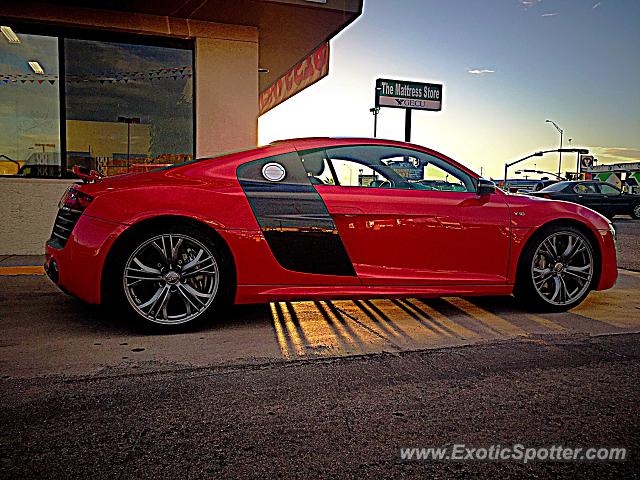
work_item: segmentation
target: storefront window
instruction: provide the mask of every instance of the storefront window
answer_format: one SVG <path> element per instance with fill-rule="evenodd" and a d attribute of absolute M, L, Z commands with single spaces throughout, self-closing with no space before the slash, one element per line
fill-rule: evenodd
<path fill-rule="evenodd" d="M 189 47 L 160 39 L 135 43 L 112 42 L 110 37 L 101 40 L 72 38 L 63 34 L 59 36 L 33 35 L 33 26 L 25 33 L 18 28 L 3 25 L 0 37 L 0 175 L 31 177 L 70 177 L 75 165 L 107 175 L 144 171 L 193 159 L 194 148 L 192 51 Z"/>
<path fill-rule="evenodd" d="M 76 164 L 110 175 L 135 171 L 143 171 L 192 159 L 193 152 L 192 52 L 188 50 L 155 46 L 70 39 L 64 39 L 65 63 L 65 96 L 66 110 L 67 170 Z"/>
<path fill-rule="evenodd" d="M 0 36 L 0 175 L 16 175 L 32 177 L 53 177 L 60 176 L 61 171 L 60 153 L 61 149 L 60 134 L 59 74 L 58 46 L 57 37 L 23 34 L 18 31 L 10 30 L 11 34 Z"/>

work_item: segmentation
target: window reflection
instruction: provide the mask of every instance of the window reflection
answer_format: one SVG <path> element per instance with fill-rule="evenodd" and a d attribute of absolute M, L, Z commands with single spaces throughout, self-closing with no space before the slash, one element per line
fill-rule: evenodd
<path fill-rule="evenodd" d="M 465 192 L 475 192 L 475 186 L 472 177 L 442 159 L 422 152 L 394 147 L 364 145 L 362 146 L 347 146 L 301 152 L 300 156 L 312 184 L 337 185 L 345 187 L 389 188 Z"/>
<path fill-rule="evenodd" d="M 15 175 L 37 177 L 60 175 L 60 160 L 58 50 L 56 37 L 23 34 L 18 31 L 16 35 L 19 41 L 15 43 L 8 42 L 4 37 L 0 35 L 0 175 Z"/>
<path fill-rule="evenodd" d="M 189 160 L 193 154 L 192 55 L 191 50 L 154 46 L 69 39 L 65 39 L 65 84 L 67 147 L 67 167 L 69 171 L 77 164 L 88 169 L 95 169 L 106 175 L 146 170 Z"/>

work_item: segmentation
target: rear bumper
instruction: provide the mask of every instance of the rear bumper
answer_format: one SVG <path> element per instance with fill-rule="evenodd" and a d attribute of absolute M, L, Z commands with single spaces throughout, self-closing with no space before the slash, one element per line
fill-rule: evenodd
<path fill-rule="evenodd" d="M 82 215 L 75 226 L 71 235 L 63 249 L 56 248 L 48 243 L 45 248 L 45 270 L 52 281 L 61 289 L 91 304 L 99 304 L 101 299 L 101 277 L 107 253 L 115 240 L 127 226 L 84 215 Z"/>
<path fill-rule="evenodd" d="M 618 275 L 617 264 L 617 257 L 614 233 L 610 230 L 599 230 L 595 231 L 598 239 L 602 256 L 601 261 L 601 267 L 600 278 L 596 290 L 603 290 L 611 288 L 615 284 Z"/>

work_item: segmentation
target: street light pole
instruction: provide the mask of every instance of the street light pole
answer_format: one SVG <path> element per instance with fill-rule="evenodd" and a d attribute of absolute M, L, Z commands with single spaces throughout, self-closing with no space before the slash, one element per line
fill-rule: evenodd
<path fill-rule="evenodd" d="M 563 141 L 563 135 L 564 131 L 552 120 L 548 119 L 544 121 L 547 123 L 551 123 L 556 129 L 559 132 L 560 136 L 559 159 L 558 170 L 558 176 L 562 175 L 561 174 L 562 157 Z"/>
<path fill-rule="evenodd" d="M 530 158 L 537 156 L 541 156 L 546 152 L 539 151 L 510 163 L 505 163 L 504 170 L 504 185 L 505 191 L 508 187 L 507 186 L 507 178 L 508 168 L 514 165 L 522 162 Z"/>
<path fill-rule="evenodd" d="M 505 163 L 504 170 L 504 184 L 505 190 L 507 187 L 507 176 L 508 168 L 512 166 L 520 163 L 533 157 L 539 156 L 543 156 L 544 154 L 556 152 L 561 153 L 563 152 L 568 153 L 574 153 L 586 155 L 590 151 L 586 149 L 576 148 L 568 148 L 566 149 L 556 149 L 540 151 L 534 153 L 522 158 L 509 163 Z M 558 173 L 558 178 L 563 178 Z"/>

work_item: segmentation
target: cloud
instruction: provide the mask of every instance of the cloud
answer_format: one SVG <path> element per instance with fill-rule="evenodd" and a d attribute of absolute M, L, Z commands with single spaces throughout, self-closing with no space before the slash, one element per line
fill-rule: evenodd
<path fill-rule="evenodd" d="M 467 72 L 474 75 L 479 75 L 490 74 L 495 73 L 495 70 L 489 69 L 468 69 Z"/>
<path fill-rule="evenodd" d="M 541 17 L 551 17 L 559 15 L 559 13 L 557 12 L 553 12 L 551 13 L 547 13 L 541 14 Z"/>
<path fill-rule="evenodd" d="M 606 162 L 609 163 L 632 162 L 636 162 L 640 161 L 640 148 L 616 147 L 593 147 L 592 149 L 598 158 L 600 163 Z"/>
<path fill-rule="evenodd" d="M 540 3 L 541 3 L 542 0 L 519 0 L 521 5 L 526 8 L 529 8 Z"/>
<path fill-rule="evenodd" d="M 599 2 L 595 3 L 592 7 L 592 9 L 595 9 L 601 6 L 602 2 Z"/>

